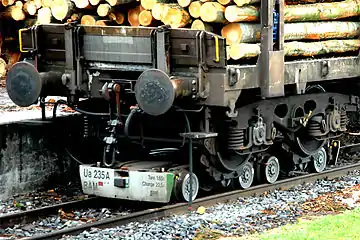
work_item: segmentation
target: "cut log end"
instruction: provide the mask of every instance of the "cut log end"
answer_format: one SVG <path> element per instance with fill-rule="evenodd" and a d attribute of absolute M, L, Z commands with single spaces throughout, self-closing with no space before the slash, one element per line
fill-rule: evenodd
<path fill-rule="evenodd" d="M 157 20 L 161 20 L 164 7 L 165 7 L 165 4 L 160 3 L 156 3 L 153 8 L 152 10 L 152 14 L 153 18 Z"/>
<path fill-rule="evenodd" d="M 111 13 L 109 14 L 109 18 L 110 20 L 115 22 L 120 25 L 124 23 L 125 19 L 125 17 L 123 13 L 118 12 L 116 13 Z"/>
<path fill-rule="evenodd" d="M 15 52 L 11 53 L 9 58 L 8 61 L 7 68 L 10 69 L 13 65 L 19 61 L 21 56 L 20 52 Z"/>
<path fill-rule="evenodd" d="M 204 30 L 209 32 L 213 32 L 213 27 L 211 25 L 207 24 L 202 21 L 198 19 L 197 19 L 195 20 L 194 20 L 191 26 L 191 29 L 198 30 Z"/>
<path fill-rule="evenodd" d="M 72 0 L 76 6 L 77 8 L 81 9 L 85 9 L 91 7 L 91 3 L 90 5 L 89 0 Z"/>
<path fill-rule="evenodd" d="M 110 5 L 105 3 L 106 4 L 100 4 L 97 8 L 97 14 L 102 17 L 104 17 L 108 16 L 111 12 L 112 9 Z"/>
<path fill-rule="evenodd" d="M 139 17 L 139 13 L 140 15 L 141 10 L 140 6 L 133 8 L 128 11 L 128 22 L 129 22 L 131 26 L 140 26 Z"/>
<path fill-rule="evenodd" d="M 15 7 L 13 12 L 12 13 L 12 18 L 17 21 L 20 21 L 25 20 L 26 14 L 25 16 L 25 12 L 21 9 L 23 8 L 17 7 Z"/>
<path fill-rule="evenodd" d="M 135 1 L 137 0 L 105 0 L 109 5 L 113 7 L 114 6 L 116 6 L 122 4 L 127 4 Z"/>
<path fill-rule="evenodd" d="M 141 11 L 141 13 L 139 15 L 139 21 L 140 25 L 144 26 L 148 26 L 152 25 L 153 19 L 154 21 L 151 11 L 147 10 L 143 10 L 145 11 Z"/>
<path fill-rule="evenodd" d="M 218 2 L 224 6 L 230 5 L 229 4 L 233 1 L 231 0 L 217 0 L 217 2 Z"/>
<path fill-rule="evenodd" d="M 117 5 L 117 0 L 106 0 L 106 1 L 110 6 L 114 6 Z"/>
<path fill-rule="evenodd" d="M 184 7 L 184 8 L 189 6 L 191 4 L 192 0 L 177 0 L 178 4 L 182 7 Z"/>
<path fill-rule="evenodd" d="M 37 11 L 37 7 L 35 3 L 36 2 L 30 1 L 29 1 L 25 3 L 23 7 L 23 10 L 29 15 L 33 16 L 35 15 Z"/>
<path fill-rule="evenodd" d="M 226 20 L 224 15 L 225 7 L 219 3 L 217 2 L 207 2 L 203 4 L 200 9 L 200 15 L 201 19 L 205 22 L 224 23 L 226 23 Z"/>
<path fill-rule="evenodd" d="M 100 20 L 96 21 L 95 25 L 98 26 L 107 26 L 111 25 L 111 21 L 109 20 Z"/>
<path fill-rule="evenodd" d="M 51 23 L 52 16 L 51 9 L 48 7 L 44 8 L 42 8 L 38 10 L 37 21 L 38 24 L 47 24 Z"/>
<path fill-rule="evenodd" d="M 75 8 L 74 4 L 69 0 L 54 0 L 51 5 L 51 12 L 54 18 L 60 21 L 62 21 L 67 18 L 70 18 L 74 8 Z"/>
<path fill-rule="evenodd" d="M 9 2 L 9 0 L 1 0 L 1 2 L 0 7 L 2 4 L 2 6 L 6 7 L 10 5 Z"/>
<path fill-rule="evenodd" d="M 162 20 L 167 10 L 165 9 L 173 7 L 178 7 L 178 4 L 174 3 L 168 3 L 170 4 L 162 3 L 156 3 L 151 11 L 154 18 L 154 19 L 158 20 Z"/>
<path fill-rule="evenodd" d="M 23 8 L 24 3 L 21 1 L 16 1 L 15 3 L 15 7 L 16 6 L 20 8 Z"/>
<path fill-rule="evenodd" d="M 223 27 L 221 31 L 221 35 L 225 38 L 226 38 L 226 44 L 228 45 L 240 43 L 247 43 L 256 42 L 260 41 L 261 32 L 261 28 L 260 24 L 246 23 L 232 23 Z"/>
<path fill-rule="evenodd" d="M 221 35 L 225 38 L 226 38 L 226 43 L 229 45 L 237 43 L 240 43 L 242 38 L 242 30 L 239 24 L 233 23 L 234 24 L 229 24 L 223 27 L 221 31 Z"/>
<path fill-rule="evenodd" d="M 7 65 L 5 60 L 1 58 L 0 59 L 0 78 L 4 78 L 6 75 L 7 69 Z"/>
<path fill-rule="evenodd" d="M 51 0 L 41 0 L 41 4 L 43 8 L 50 7 L 51 7 L 51 5 L 53 1 Z"/>
<path fill-rule="evenodd" d="M 96 25 L 96 21 L 101 20 L 99 16 L 84 15 L 81 19 L 81 24 L 84 25 Z"/>
<path fill-rule="evenodd" d="M 40 9 L 42 6 L 42 0 L 34 0 L 34 4 L 35 4 L 37 9 Z"/>
<path fill-rule="evenodd" d="M 189 11 L 190 15 L 194 18 L 199 18 L 200 16 L 200 9 L 203 4 L 201 1 L 196 1 L 192 2 L 189 6 Z"/>
<path fill-rule="evenodd" d="M 180 28 L 184 27 L 190 23 L 191 23 L 191 18 L 188 12 L 184 9 L 179 6 L 174 6 L 176 7 L 167 7 L 164 12 L 164 17 L 163 15 L 162 22 L 166 25 L 170 25 L 172 29 L 173 28 Z"/>
<path fill-rule="evenodd" d="M 23 12 L 22 7 L 20 7 L 13 5 L 15 6 L 11 6 L 5 9 L 3 14 L 6 16 L 11 18 L 15 20 L 16 21 L 20 21 L 25 20 L 26 15 L 24 11 Z"/>
<path fill-rule="evenodd" d="M 89 2 L 92 6 L 96 6 L 99 5 L 100 1 L 101 0 L 89 0 Z"/>
<path fill-rule="evenodd" d="M 152 10 L 157 2 L 156 0 L 141 0 L 141 6 L 146 10 Z"/>

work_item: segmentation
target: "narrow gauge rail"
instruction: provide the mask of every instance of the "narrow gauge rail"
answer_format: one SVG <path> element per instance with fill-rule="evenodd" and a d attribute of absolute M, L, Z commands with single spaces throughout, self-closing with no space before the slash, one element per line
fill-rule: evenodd
<path fill-rule="evenodd" d="M 41 217 L 46 216 L 57 214 L 59 209 L 67 210 L 77 208 L 85 208 L 90 206 L 94 206 L 101 203 L 100 197 L 92 197 L 82 200 L 77 200 L 56 204 L 50 206 L 42 207 L 24 211 L 13 213 L 9 213 L 0 215 L 0 228 L 4 229 L 8 227 L 12 227 L 18 224 L 25 224 L 36 220 Z"/>
<path fill-rule="evenodd" d="M 28 224 L 45 217 L 54 216 L 59 214 L 60 209 L 65 212 L 72 211 L 79 209 L 96 208 L 115 208 L 117 209 L 121 207 L 125 209 L 125 211 L 130 209 L 136 211 L 144 210 L 147 207 L 143 206 L 135 206 L 134 202 L 118 200 L 116 199 L 104 199 L 104 198 L 96 196 L 81 200 L 77 200 L 56 204 L 50 206 L 42 207 L 24 211 L 13 213 L 9 213 L 0 215 L 0 229 L 4 229 L 9 227 L 13 227 L 19 224 Z M 121 209 L 118 210 L 121 211 Z"/>
<path fill-rule="evenodd" d="M 284 190 L 299 184 L 314 182 L 320 179 L 331 179 L 343 176 L 354 170 L 360 170 L 360 163 L 356 163 L 327 170 L 320 173 L 315 173 L 288 178 L 271 184 L 264 184 L 255 186 L 245 190 L 237 190 L 200 198 L 192 202 L 192 208 L 196 208 L 200 206 L 209 206 L 214 205 L 217 203 L 221 203 L 234 201 L 240 197 L 247 197 L 280 188 Z M 126 224 L 131 222 L 138 221 L 142 222 L 148 220 L 157 219 L 175 214 L 186 213 L 188 210 L 188 203 L 176 203 L 178 204 L 167 205 L 160 208 L 156 208 L 135 212 L 125 216 L 115 217 L 86 224 L 74 227 L 39 235 L 35 235 L 26 239 L 59 239 L 65 235 L 75 235 L 94 227 L 102 229 Z"/>

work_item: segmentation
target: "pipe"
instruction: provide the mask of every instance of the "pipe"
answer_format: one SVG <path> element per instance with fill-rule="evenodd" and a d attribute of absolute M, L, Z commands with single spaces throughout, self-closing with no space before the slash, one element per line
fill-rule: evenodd
<path fill-rule="evenodd" d="M 108 113 L 101 113 L 91 112 L 79 109 L 80 108 L 73 108 L 74 110 L 80 113 L 88 115 L 99 116 L 110 116 L 110 114 Z"/>

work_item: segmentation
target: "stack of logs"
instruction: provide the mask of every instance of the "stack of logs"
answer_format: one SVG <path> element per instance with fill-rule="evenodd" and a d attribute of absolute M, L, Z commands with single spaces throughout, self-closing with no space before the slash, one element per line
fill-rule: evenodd
<path fill-rule="evenodd" d="M 187 28 L 210 31 L 226 37 L 228 59 L 240 59 L 257 56 L 260 51 L 259 43 L 260 39 L 260 0 L 0 0 L 0 26 L 7 21 L 20 22 L 24 28 L 35 24 L 60 23 L 71 21 L 78 21 L 85 25 L 101 25 L 150 26 L 169 25 L 173 28 Z M 284 51 L 286 56 L 311 56 L 326 53 L 358 50 L 360 44 L 357 38 L 360 34 L 360 22 L 349 21 L 349 18 L 360 16 L 360 0 L 347 0 L 338 2 L 318 0 L 285 0 L 284 16 L 285 42 Z M 6 60 L 0 58 L 0 76 L 5 74 L 5 70 L 18 58 L 10 56 L 5 56 Z M 9 36 L 0 36 L 0 46 Z M 7 22 L 3 27 L 12 27 Z"/>

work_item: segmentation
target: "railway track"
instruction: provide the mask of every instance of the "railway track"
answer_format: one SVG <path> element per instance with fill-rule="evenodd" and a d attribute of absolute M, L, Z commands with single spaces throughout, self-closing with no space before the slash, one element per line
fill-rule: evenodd
<path fill-rule="evenodd" d="M 112 213 L 110 218 L 106 218 L 94 219 L 88 223 L 82 219 L 81 225 L 73 227 L 67 227 L 60 230 L 51 229 L 46 233 L 42 233 L 38 235 L 31 235 L 25 239 L 58 239 L 65 235 L 75 235 L 94 227 L 99 228 L 107 228 L 126 224 L 130 222 L 147 220 L 165 217 L 178 213 L 183 213 L 188 211 L 188 204 L 184 203 L 168 205 L 164 206 L 159 204 L 137 204 L 133 202 L 113 199 L 105 199 L 97 197 L 93 197 L 83 200 L 77 200 L 20 212 L 0 215 L 0 229 L 13 228 L 14 226 L 29 225 L 34 222 L 49 217 L 58 217 L 61 211 L 65 213 L 79 210 L 80 209 L 92 209 L 111 208 L 116 209 L 117 213 Z M 245 190 L 239 190 L 216 194 L 200 198 L 196 200 L 192 203 L 192 210 L 200 206 L 207 206 L 233 201 L 240 197 L 247 197 L 253 195 L 280 188 L 283 189 L 289 188 L 299 184 L 313 182 L 318 179 L 333 178 L 345 175 L 349 172 L 355 170 L 360 170 L 360 163 L 356 163 L 338 167 L 331 168 L 321 173 L 309 174 L 284 179 L 279 181 L 274 184 L 268 184 L 258 185 Z M 360 144 L 349 144 L 341 147 L 341 149 L 346 149 L 356 150 Z M 120 205 L 122 207 L 119 212 Z"/>
<path fill-rule="evenodd" d="M 4 229 L 8 227 L 12 227 L 18 224 L 25 224 L 33 221 L 41 217 L 55 214 L 54 215 L 58 214 L 59 209 L 67 210 L 81 207 L 84 208 L 96 205 L 96 204 L 100 204 L 99 197 L 93 197 L 88 199 L 80 200 L 76 200 L 63 203 L 55 204 L 53 205 L 20 212 L 4 214 L 0 216 L 0 228 Z"/>
<path fill-rule="evenodd" d="M 237 190 L 200 198 L 194 201 L 190 210 L 187 203 L 181 203 L 146 209 L 133 208 L 137 210 L 124 216 L 117 216 L 89 223 L 85 223 L 79 226 L 67 228 L 25 238 L 26 239 L 59 239 L 64 235 L 75 235 L 95 227 L 102 229 L 126 224 L 130 222 L 157 219 L 175 214 L 185 213 L 192 209 L 196 209 L 200 206 L 210 206 L 219 203 L 223 203 L 235 201 L 240 197 L 247 197 L 259 194 L 276 189 L 286 189 L 300 184 L 314 182 L 319 179 L 331 179 L 345 175 L 354 170 L 360 170 L 360 163 L 356 163 L 327 170 L 321 173 L 310 174 L 284 179 L 272 184 L 264 184 L 255 186 L 245 190 Z M 100 198 L 90 198 L 85 200 L 69 202 L 18 213 L 4 215 L 0 217 L 0 228 L 10 227 L 16 224 L 24 224 L 29 223 L 38 218 L 52 214 L 57 214 L 59 209 L 68 210 L 79 208 L 92 207 L 97 207 L 107 205 L 109 208 L 109 203 Z M 109 201 L 115 204 L 116 201 Z M 116 203 L 120 204 L 120 200 Z M 146 204 L 147 208 L 150 205 Z"/>
<path fill-rule="evenodd" d="M 98 197 L 91 197 L 83 200 L 75 200 L 44 207 L 13 213 L 9 213 L 0 215 L 0 230 L 8 228 L 17 228 L 20 226 L 32 226 L 37 221 L 38 223 L 34 225 L 39 225 L 39 221 L 49 218 L 56 218 L 60 215 L 67 220 L 72 220 L 76 221 L 79 223 L 83 224 L 88 221 L 96 221 L 96 218 L 91 219 L 87 218 L 87 212 L 100 214 L 96 217 L 101 218 L 102 209 L 112 210 L 109 215 L 114 216 L 121 214 L 123 215 L 128 214 L 130 209 L 143 210 L 144 206 L 135 207 L 131 201 L 119 201 L 115 199 L 105 199 Z M 0 239 L 9 239 L 20 238 L 23 237 L 16 234 L 0 234 Z M 67 213 L 76 211 L 83 215 L 77 218 L 74 214 L 67 219 Z M 49 231 L 54 230 L 47 226 L 46 225 L 44 228 Z"/>

